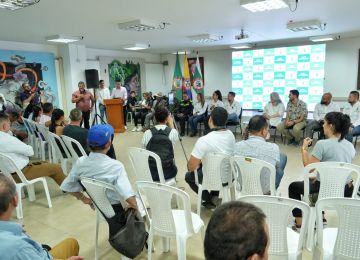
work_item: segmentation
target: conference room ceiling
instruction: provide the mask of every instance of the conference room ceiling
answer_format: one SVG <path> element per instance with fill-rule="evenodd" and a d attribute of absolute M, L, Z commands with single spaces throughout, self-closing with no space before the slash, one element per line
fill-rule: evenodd
<path fill-rule="evenodd" d="M 184 0 L 180 1 L 170 0 L 61 0 L 41 0 L 39 4 L 30 7 L 15 11 L 0 9 L 0 40 L 47 44 L 45 37 L 57 34 L 84 36 L 84 40 L 79 43 L 91 48 L 121 50 L 121 45 L 138 42 L 150 44 L 151 48 L 145 51 L 149 53 L 168 53 L 179 50 L 227 49 L 230 44 L 245 43 L 256 43 L 263 45 L 271 43 L 276 44 L 296 42 L 303 42 L 310 36 L 329 34 L 339 35 L 343 38 L 356 36 L 360 35 L 360 0 L 300 0 L 296 12 L 291 12 L 288 8 L 258 13 L 253 13 L 241 7 L 238 0 Z M 165 22 L 171 23 L 164 30 L 160 29 L 142 32 L 125 31 L 119 30 L 117 24 L 123 21 L 138 18 L 144 19 L 158 23 Z M 321 30 L 295 33 L 286 29 L 287 22 L 291 20 L 296 21 L 309 20 L 316 19 L 327 23 L 325 31 Z M 206 33 L 224 36 L 221 41 L 205 44 L 199 44 L 191 41 L 188 36 Z M 240 33 L 242 27 L 250 38 L 240 41 L 235 39 L 235 35 Z"/>

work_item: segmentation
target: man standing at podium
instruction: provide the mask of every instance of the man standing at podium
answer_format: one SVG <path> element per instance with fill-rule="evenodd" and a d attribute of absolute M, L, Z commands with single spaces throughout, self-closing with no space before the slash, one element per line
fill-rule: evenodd
<path fill-rule="evenodd" d="M 126 122 L 126 118 L 127 112 L 126 108 L 127 102 L 127 92 L 126 88 L 122 86 L 122 84 L 121 80 L 117 79 L 116 81 L 115 79 L 115 87 L 112 91 L 111 98 L 116 98 L 125 100 L 124 101 L 123 105 L 123 109 L 124 121 L 125 129 L 127 129 Z"/>
<path fill-rule="evenodd" d="M 95 104 L 95 100 L 93 95 L 89 90 L 85 89 L 85 83 L 81 80 L 78 84 L 79 89 L 72 94 L 72 103 L 76 103 L 76 108 L 77 108 L 82 111 L 83 119 L 81 123 L 81 126 L 83 121 L 84 123 L 84 127 L 87 129 L 91 128 L 90 127 L 90 114 L 92 109 Z"/>

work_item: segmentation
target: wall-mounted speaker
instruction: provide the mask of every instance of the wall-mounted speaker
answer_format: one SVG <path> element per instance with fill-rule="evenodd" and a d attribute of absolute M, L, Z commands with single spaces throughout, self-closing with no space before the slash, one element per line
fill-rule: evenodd
<path fill-rule="evenodd" d="M 88 69 L 86 70 L 85 71 L 86 85 L 88 89 L 97 88 L 99 87 L 99 77 L 98 70 L 96 69 Z"/>

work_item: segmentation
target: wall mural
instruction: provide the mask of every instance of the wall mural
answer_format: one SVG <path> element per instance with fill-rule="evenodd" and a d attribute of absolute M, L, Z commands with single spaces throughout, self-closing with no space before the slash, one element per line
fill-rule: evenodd
<path fill-rule="evenodd" d="M 21 104 L 19 97 L 21 89 L 21 85 L 27 81 L 34 91 L 39 91 L 41 94 L 41 98 L 42 102 L 49 102 L 58 107 L 59 105 L 58 89 L 57 84 L 54 58 L 54 54 L 43 52 L 27 52 L 11 50 L 0 50 L 0 91 L 5 97 L 9 101 L 7 106 L 11 108 L 16 104 Z"/>

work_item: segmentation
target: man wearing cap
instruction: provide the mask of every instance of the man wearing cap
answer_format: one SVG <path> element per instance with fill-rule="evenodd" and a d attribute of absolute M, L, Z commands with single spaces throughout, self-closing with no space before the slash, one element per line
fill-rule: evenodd
<path fill-rule="evenodd" d="M 110 148 L 112 141 L 112 135 L 114 134 L 114 130 L 110 124 L 101 124 L 90 127 L 88 134 L 88 145 L 91 151 L 88 157 L 83 157 L 79 158 L 66 178 L 60 188 L 65 192 L 68 192 L 79 200 L 80 200 L 85 204 L 93 205 L 91 199 L 84 195 L 82 186 L 80 185 L 79 181 L 81 177 L 87 177 L 108 183 L 116 186 L 121 198 L 119 198 L 118 194 L 110 191 L 106 194 L 116 213 L 124 210 L 120 202 L 121 201 L 127 201 L 127 208 L 131 208 L 138 210 L 135 194 L 129 182 L 125 168 L 122 163 L 107 156 L 106 154 Z"/>
<path fill-rule="evenodd" d="M 144 132 L 149 129 L 150 129 L 150 119 L 151 121 L 154 117 L 155 111 L 157 107 L 164 106 L 166 107 L 167 103 L 166 102 L 163 98 L 163 96 L 162 92 L 159 92 L 153 96 L 157 97 L 156 98 L 156 99 L 153 103 L 153 105 L 151 109 L 151 112 L 146 115 L 145 120 L 145 127 L 143 130 Z"/>

